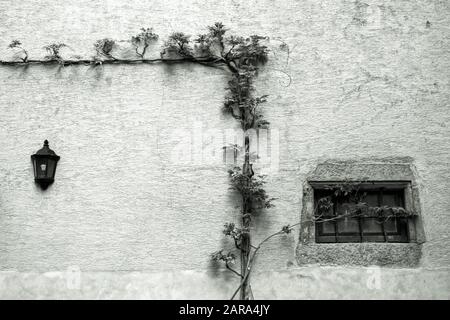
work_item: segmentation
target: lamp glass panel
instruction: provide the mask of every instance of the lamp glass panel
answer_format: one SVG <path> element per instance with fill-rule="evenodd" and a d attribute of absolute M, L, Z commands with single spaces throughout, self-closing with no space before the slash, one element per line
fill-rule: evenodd
<path fill-rule="evenodd" d="M 47 168 L 47 177 L 50 178 L 54 178 L 55 174 L 56 160 L 52 159 L 48 159 Z"/>
<path fill-rule="evenodd" d="M 36 161 L 36 174 L 37 172 L 36 178 L 46 178 L 47 176 L 48 168 L 47 159 L 43 158 L 37 158 Z M 43 170 L 44 169 L 46 170 Z"/>

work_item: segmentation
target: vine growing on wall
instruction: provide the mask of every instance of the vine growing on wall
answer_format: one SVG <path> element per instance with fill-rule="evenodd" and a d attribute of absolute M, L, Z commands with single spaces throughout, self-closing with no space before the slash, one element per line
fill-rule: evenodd
<path fill-rule="evenodd" d="M 408 211 L 404 208 L 399 206 L 389 206 L 385 205 L 381 206 L 370 206 L 366 201 L 367 192 L 365 192 L 363 187 L 364 183 L 363 181 L 345 181 L 343 182 L 324 186 L 323 189 L 331 191 L 329 195 L 319 198 L 314 210 L 313 222 L 320 223 L 348 218 L 377 218 L 387 220 L 393 218 L 411 217 L 416 213 Z M 339 214 L 332 209 L 338 203 L 344 204 L 345 210 Z"/>
<path fill-rule="evenodd" d="M 8 48 L 15 50 L 14 60 L 0 61 L 0 65 L 58 64 L 63 65 L 90 65 L 97 67 L 106 64 L 155 63 L 179 63 L 190 62 L 212 67 L 227 68 L 231 74 L 224 101 L 223 110 L 239 122 L 245 133 L 244 141 L 245 159 L 242 167 L 237 166 L 229 171 L 231 188 L 240 194 L 242 202 L 240 223 L 229 222 L 225 224 L 224 235 L 232 238 L 240 258 L 240 271 L 233 269 L 237 259 L 235 253 L 221 250 L 212 254 L 211 259 L 225 263 L 226 268 L 240 278 L 240 284 L 231 297 L 233 300 L 239 292 L 241 299 L 253 299 L 250 283 L 250 276 L 256 256 L 262 245 L 275 236 L 289 233 L 297 224 L 284 226 L 277 232 L 270 235 L 258 244 L 253 244 L 250 230 L 252 219 L 258 211 L 272 207 L 274 198 L 269 197 L 265 189 L 265 176 L 255 175 L 250 160 L 250 141 L 247 130 L 268 127 L 270 123 L 262 117 L 261 107 L 267 100 L 267 95 L 255 96 L 254 80 L 258 73 L 260 67 L 268 61 L 269 48 L 262 43 L 269 38 L 256 35 L 245 37 L 228 35 L 226 26 L 218 22 L 208 27 L 206 33 L 200 34 L 192 40 L 190 36 L 182 32 L 172 33 L 164 43 L 159 58 L 147 58 L 146 54 L 149 47 L 157 41 L 159 37 L 151 28 L 142 28 L 139 33 L 127 40 L 134 51 L 136 57 L 124 59 L 117 54 L 118 41 L 108 38 L 100 39 L 93 44 L 95 55 L 88 59 L 83 59 L 77 56 L 66 59 L 61 51 L 68 47 L 65 43 L 53 43 L 43 47 L 48 54 L 42 59 L 30 59 L 28 52 L 19 40 L 12 41 Z"/>
<path fill-rule="evenodd" d="M 248 133 L 250 129 L 267 128 L 270 124 L 264 117 L 260 107 L 267 102 L 267 95 L 255 96 L 254 81 L 260 69 L 268 60 L 269 48 L 263 44 L 268 38 L 256 35 L 244 37 L 227 34 L 228 30 L 222 23 L 218 22 L 207 28 L 206 32 L 193 38 L 182 32 L 174 32 L 165 40 L 159 58 L 147 58 L 148 50 L 160 37 L 150 28 L 141 28 L 139 32 L 126 41 L 134 53 L 134 57 L 123 59 L 119 53 L 119 41 L 109 38 L 98 39 L 93 45 L 94 55 L 86 60 L 75 55 L 67 59 L 62 51 L 70 47 L 64 43 L 51 43 L 42 48 L 47 52 L 43 59 L 31 59 L 29 52 L 20 40 L 13 40 L 7 47 L 14 51 L 13 60 L 0 60 L 1 65 L 58 64 L 62 66 L 71 65 L 90 65 L 96 68 L 106 64 L 173 63 L 194 63 L 210 67 L 223 68 L 229 71 L 230 75 L 222 110 L 238 121 L 245 133 L 243 144 L 245 154 L 244 163 L 229 170 L 231 189 L 239 194 L 241 199 L 241 221 L 224 223 L 223 234 L 231 239 L 237 251 L 224 252 L 220 250 L 211 254 L 213 260 L 222 262 L 227 269 L 239 278 L 239 285 L 230 298 L 234 299 L 239 293 L 239 298 L 245 300 L 253 298 L 250 282 L 250 277 L 258 252 L 266 242 L 276 236 L 290 233 L 299 223 L 282 226 L 279 231 L 269 235 L 257 244 L 253 243 L 251 235 L 252 220 L 259 211 L 272 208 L 276 199 L 269 196 L 265 190 L 266 176 L 255 174 L 250 158 L 250 141 Z M 347 182 L 327 187 L 333 192 L 328 196 L 318 199 L 312 220 L 301 223 L 321 223 L 351 217 L 377 217 L 387 219 L 394 217 L 403 217 L 413 215 L 400 207 L 369 207 L 364 201 L 364 193 L 360 192 L 360 182 Z M 341 200 L 354 203 L 353 209 L 341 214 L 332 213 L 333 204 Z M 288 53 L 286 63 L 288 63 L 290 50 L 286 42 L 282 42 L 279 49 Z M 239 260 L 240 270 L 236 269 L 237 260 Z"/>

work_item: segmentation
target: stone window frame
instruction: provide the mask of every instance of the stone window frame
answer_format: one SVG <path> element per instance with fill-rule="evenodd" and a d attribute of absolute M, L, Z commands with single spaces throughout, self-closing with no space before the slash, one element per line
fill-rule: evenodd
<path fill-rule="evenodd" d="M 403 185 L 405 192 L 405 208 L 415 214 L 409 225 L 410 238 L 408 243 L 378 242 L 357 242 L 317 243 L 315 237 L 315 223 L 304 223 L 300 229 L 299 242 L 297 248 L 297 261 L 299 265 L 319 264 L 324 265 L 359 265 L 364 266 L 373 265 L 397 267 L 414 267 L 419 264 L 422 253 L 422 244 L 425 240 L 419 195 L 419 188 L 417 184 L 416 171 L 410 158 L 394 159 L 372 161 L 329 161 L 319 164 L 307 177 L 303 187 L 303 203 L 301 215 L 301 221 L 310 221 L 314 214 L 314 190 L 325 184 L 340 183 L 347 181 L 366 181 L 381 185 L 394 184 Z"/>

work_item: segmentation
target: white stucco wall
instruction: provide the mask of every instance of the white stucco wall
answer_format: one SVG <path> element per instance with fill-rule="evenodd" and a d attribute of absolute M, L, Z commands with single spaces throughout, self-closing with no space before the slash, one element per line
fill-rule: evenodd
<path fill-rule="evenodd" d="M 82 66 L 60 68 L 56 66 L 0 67 L 0 297 L 108 297 L 108 291 L 113 297 L 228 298 L 236 282 L 224 272 L 216 270 L 209 260 L 210 253 L 223 247 L 222 224 L 234 220 L 239 216 L 239 207 L 229 190 L 225 164 L 173 162 L 174 148 L 185 145 L 185 150 L 195 150 L 195 134 L 195 128 L 227 130 L 239 126 L 220 112 L 227 80 L 227 71 L 192 65 L 131 65 L 127 66 L 108 66 L 95 70 Z M 64 54 L 92 55 L 92 43 L 102 38 L 126 39 L 137 33 L 140 27 L 153 27 L 163 40 L 170 32 L 180 30 L 193 35 L 203 32 L 205 26 L 220 20 L 229 27 L 231 33 L 268 35 L 273 53 L 256 81 L 257 93 L 271 95 L 263 110 L 273 129 L 279 132 L 279 170 L 270 174 L 267 189 L 271 196 L 277 197 L 276 206 L 254 221 L 255 242 L 284 225 L 300 220 L 302 186 L 307 175 L 319 162 L 329 159 L 376 159 L 386 157 L 411 157 L 416 167 L 426 238 L 419 267 L 412 269 L 382 268 L 382 287 L 369 292 L 365 286 L 367 268 L 336 267 L 336 279 L 328 281 L 318 266 L 299 267 L 295 256 L 298 234 L 274 239 L 261 251 L 253 286 L 256 297 L 269 298 L 449 297 L 449 195 L 450 112 L 449 3 L 444 1 L 200 1 L 77 1 L 70 5 L 54 1 L 2 1 L 0 11 L 0 59 L 11 59 L 11 53 L 6 47 L 12 39 L 19 39 L 34 58 L 45 55 L 42 45 L 62 41 L 71 46 Z M 44 193 L 33 184 L 30 155 L 40 148 L 44 139 L 49 139 L 51 147 L 61 156 L 55 183 Z M 57 277 L 74 265 L 83 275 L 80 289 L 68 289 Z M 289 59 L 279 48 L 277 38 L 286 42 L 291 50 Z M 152 47 L 149 56 L 159 56 L 159 45 Z M 354 296 L 348 294 L 350 287 L 357 290 Z M 317 278 L 305 276 L 312 272 L 318 274 Z M 316 282 L 325 290 L 314 290 Z M 289 87 L 285 71 L 292 79 Z"/>

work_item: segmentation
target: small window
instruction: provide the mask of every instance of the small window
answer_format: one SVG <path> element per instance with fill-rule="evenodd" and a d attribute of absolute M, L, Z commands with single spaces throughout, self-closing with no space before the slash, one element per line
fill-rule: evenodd
<path fill-rule="evenodd" d="M 404 185 L 373 183 L 330 183 L 314 187 L 314 198 L 315 210 L 314 215 L 316 243 L 355 242 L 395 242 L 400 243 L 411 242 L 410 232 L 411 214 L 406 210 L 405 199 L 406 189 Z"/>

